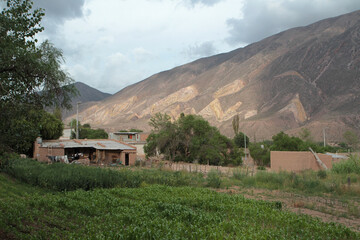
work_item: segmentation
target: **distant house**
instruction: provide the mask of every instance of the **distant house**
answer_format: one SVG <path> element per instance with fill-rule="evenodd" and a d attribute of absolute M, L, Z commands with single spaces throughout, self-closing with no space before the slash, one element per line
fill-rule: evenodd
<path fill-rule="evenodd" d="M 46 162 L 55 157 L 65 157 L 71 161 L 72 159 L 83 158 L 88 159 L 91 163 L 100 164 L 111 164 L 134 165 L 136 158 L 136 147 L 133 146 L 126 143 L 110 139 L 84 139 L 62 140 L 43 140 L 39 138 L 35 141 L 34 148 L 34 158 L 39 161 Z"/>
<path fill-rule="evenodd" d="M 145 157 L 144 148 L 145 143 L 146 145 L 146 140 L 149 135 L 149 134 L 144 133 L 140 132 L 115 132 L 109 134 L 109 139 L 113 139 L 119 141 L 125 142 L 132 145 L 133 146 L 135 146 L 137 150 L 137 154 L 138 158 L 143 158 Z"/>

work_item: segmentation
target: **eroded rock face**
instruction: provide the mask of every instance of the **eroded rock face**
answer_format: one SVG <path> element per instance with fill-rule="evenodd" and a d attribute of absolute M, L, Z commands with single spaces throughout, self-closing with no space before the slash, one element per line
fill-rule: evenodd
<path fill-rule="evenodd" d="M 360 10 L 349 14 L 318 22 L 309 26 L 286 31 L 240 49 L 206 58 L 157 74 L 137 84 L 127 87 L 112 97 L 89 108 L 81 113 L 81 120 L 102 127 L 129 126 L 149 130 L 147 123 L 150 117 L 157 112 L 167 113 L 175 120 L 181 113 L 201 115 L 229 136 L 233 136 L 231 122 L 234 116 L 238 114 L 245 132 L 251 136 L 256 135 L 262 138 L 271 138 L 275 131 L 284 131 L 309 126 L 320 126 L 319 124 L 311 125 L 312 122 L 334 121 L 331 127 L 344 124 L 352 128 L 352 122 L 339 117 L 349 114 L 360 116 L 360 71 Z"/>

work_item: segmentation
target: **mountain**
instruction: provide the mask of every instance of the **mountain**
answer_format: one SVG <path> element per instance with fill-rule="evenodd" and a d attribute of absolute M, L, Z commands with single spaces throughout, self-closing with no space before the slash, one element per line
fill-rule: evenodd
<path fill-rule="evenodd" d="M 316 139 L 321 140 L 324 127 L 329 140 L 337 140 L 347 128 L 359 131 L 360 115 L 360 36 L 360 10 L 351 13 L 317 22 L 308 26 L 295 28 L 271 36 L 263 40 L 233 51 L 201 59 L 154 75 L 140 82 L 127 87 L 110 97 L 93 105 L 80 114 L 80 119 L 93 125 L 110 128 L 114 130 L 132 128 L 149 130 L 148 119 L 157 112 L 165 112 L 176 118 L 183 112 L 201 115 L 212 124 L 220 128 L 221 132 L 231 137 L 233 133 L 231 120 L 237 113 L 241 117 L 240 128 L 253 140 L 268 139 L 280 131 L 286 131 L 294 134 L 303 127 L 309 128 Z"/>
<path fill-rule="evenodd" d="M 79 105 L 79 111 L 82 111 L 88 108 L 102 100 L 106 99 L 108 97 L 112 94 L 104 93 L 81 82 L 75 82 L 74 85 L 75 87 L 78 91 L 79 95 L 72 98 L 71 101 L 71 105 L 74 107 L 70 110 L 62 110 L 62 114 L 63 118 L 66 118 L 74 114 L 76 114 L 76 106 L 78 102 L 82 102 Z"/>

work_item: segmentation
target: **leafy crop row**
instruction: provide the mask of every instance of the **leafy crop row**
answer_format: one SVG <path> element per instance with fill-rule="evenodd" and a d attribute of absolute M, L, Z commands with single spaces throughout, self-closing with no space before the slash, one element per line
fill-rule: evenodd
<path fill-rule="evenodd" d="M 22 239 L 359 239 L 360 235 L 340 225 L 329 223 L 324 223 L 317 219 L 304 215 L 298 215 L 285 211 L 278 210 L 273 203 L 269 202 L 249 200 L 240 195 L 233 195 L 218 193 L 204 188 L 182 187 L 172 187 L 156 185 L 137 188 L 125 188 L 97 189 L 89 191 L 80 190 L 69 192 L 48 193 L 34 194 L 0 201 L 0 226 L 9 238 Z"/>

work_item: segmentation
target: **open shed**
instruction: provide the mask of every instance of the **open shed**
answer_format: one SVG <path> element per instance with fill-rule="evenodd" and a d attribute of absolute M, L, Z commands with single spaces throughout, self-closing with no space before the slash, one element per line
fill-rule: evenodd
<path fill-rule="evenodd" d="M 91 139 L 57 140 L 41 140 L 39 137 L 34 144 L 34 158 L 38 160 L 38 161 L 47 162 L 52 158 L 57 157 L 66 157 L 71 161 L 80 157 L 89 159 L 90 163 L 101 164 L 112 164 L 114 163 L 126 165 L 134 165 L 136 157 L 136 147 L 122 142 L 111 139 Z"/>

